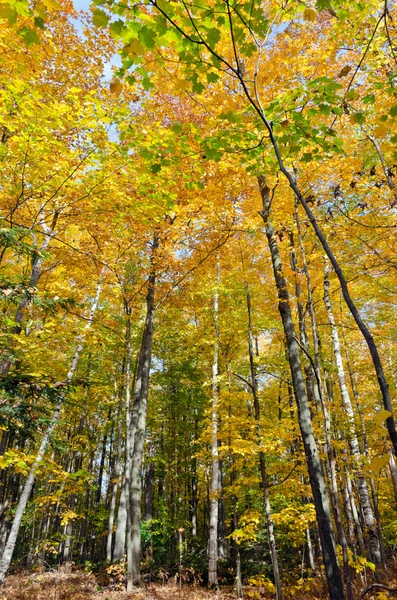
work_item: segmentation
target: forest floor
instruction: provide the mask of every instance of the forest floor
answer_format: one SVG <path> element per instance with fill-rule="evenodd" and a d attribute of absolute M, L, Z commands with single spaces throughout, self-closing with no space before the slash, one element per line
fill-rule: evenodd
<path fill-rule="evenodd" d="M 101 585 L 101 578 L 91 573 L 77 572 L 69 574 L 62 572 L 49 572 L 12 575 L 8 577 L 0 593 L 0 600 L 180 600 L 233 600 L 237 597 L 231 588 L 220 591 L 212 591 L 200 586 L 183 585 L 181 590 L 174 580 L 164 584 L 158 583 L 146 584 L 134 593 L 127 593 L 122 585 L 112 584 L 107 586 Z M 266 597 L 256 595 L 257 599 Z M 253 593 L 250 598 L 255 598 Z M 268 595 L 269 600 L 272 596 Z"/>
<path fill-rule="evenodd" d="M 0 591 L 0 600 L 234 600 L 236 596 L 235 591 L 230 587 L 215 591 L 209 590 L 202 586 L 184 585 L 180 588 L 173 578 L 166 583 L 154 583 L 146 584 L 132 593 L 127 593 L 124 586 L 121 582 L 105 580 L 101 574 L 88 573 L 79 571 L 70 573 L 61 570 L 31 573 L 23 572 L 9 576 Z M 304 591 L 299 585 L 287 586 L 284 595 L 290 599 L 305 600 L 319 600 L 327 597 L 324 585 L 318 580 L 311 580 Z M 248 600 L 271 600 L 273 595 L 262 588 L 244 587 L 244 598 Z M 397 563 L 393 562 L 386 578 L 382 576 L 382 583 L 392 588 L 397 588 Z M 384 593 L 379 594 L 380 590 L 372 590 L 369 594 L 365 596 L 365 600 L 388 598 Z M 362 586 L 353 584 L 355 598 L 359 597 Z M 374 582 L 367 581 L 369 585 Z"/>

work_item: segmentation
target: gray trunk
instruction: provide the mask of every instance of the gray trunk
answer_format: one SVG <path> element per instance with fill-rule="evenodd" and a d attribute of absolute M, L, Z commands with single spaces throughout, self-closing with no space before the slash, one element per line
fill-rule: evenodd
<path fill-rule="evenodd" d="M 314 362 L 309 353 L 309 343 L 305 328 L 301 330 L 304 321 L 303 316 L 299 318 L 301 346 L 310 362 L 306 370 L 308 395 L 310 390 L 317 407 L 323 413 L 326 451 L 326 457 L 325 461 L 330 487 L 332 505 L 337 531 L 339 543 L 342 549 L 343 569 L 348 599 L 353 600 L 353 593 L 348 553 L 348 546 L 342 519 L 342 513 L 339 498 L 338 483 L 335 458 L 332 446 L 331 427 L 331 417 L 326 401 L 320 367 L 319 340 L 312 296 L 310 276 L 306 260 L 306 254 L 303 244 L 300 227 L 299 214 L 296 205 L 295 213 L 299 242 L 303 264 L 303 270 L 307 279 L 308 304 L 312 327 L 314 351 Z M 300 289 L 297 284 L 295 290 L 298 301 L 298 314 L 302 315 L 303 309 L 300 300 Z M 296 258 L 293 262 L 293 270 L 298 273 Z"/>
<path fill-rule="evenodd" d="M 376 564 L 381 564 L 382 560 L 377 528 L 371 504 L 369 492 L 366 480 L 362 474 L 363 466 L 358 439 L 356 432 L 354 413 L 346 382 L 345 373 L 341 353 L 339 337 L 332 309 L 329 291 L 330 284 L 327 272 L 324 281 L 324 301 L 330 323 L 333 347 L 335 357 L 343 407 L 347 417 L 348 435 L 349 446 L 355 468 L 357 489 L 360 506 L 362 512 L 370 558 Z"/>
<path fill-rule="evenodd" d="M 115 537 L 115 542 L 113 554 L 113 561 L 120 561 L 125 553 L 126 546 L 125 542 L 126 542 L 127 514 L 126 495 L 125 478 L 125 474 L 123 474 L 121 485 L 121 490 L 117 515 L 117 519 Z"/>
<path fill-rule="evenodd" d="M 397 470 L 394 455 L 394 454 L 391 450 L 390 454 L 389 463 L 389 467 L 392 481 L 393 485 L 393 489 L 396 502 L 397 502 Z"/>
<path fill-rule="evenodd" d="M 126 303 L 127 324 L 126 339 L 127 350 L 126 357 L 126 451 L 125 474 L 125 495 L 127 518 L 127 592 L 132 592 L 133 582 L 132 576 L 133 570 L 132 541 L 132 525 L 131 502 L 131 484 L 132 470 L 133 452 L 136 430 L 136 425 L 131 413 L 131 329 L 130 308 Z"/>
<path fill-rule="evenodd" d="M 365 549 L 363 535 L 360 521 L 355 501 L 351 480 L 350 474 L 346 458 L 345 459 L 346 488 L 346 493 L 349 500 L 351 511 L 353 518 L 356 530 L 356 534 L 360 552 L 360 556 L 365 556 Z"/>
<path fill-rule="evenodd" d="M 131 510 L 131 571 L 128 575 L 129 582 L 140 584 L 140 571 L 141 537 L 140 533 L 141 523 L 141 469 L 143 456 L 146 422 L 147 406 L 149 390 L 150 372 L 154 331 L 155 305 L 154 301 L 156 276 L 153 265 L 154 256 L 160 240 L 155 236 L 152 246 L 152 271 L 149 277 L 147 294 L 146 298 L 147 308 L 145 323 L 139 357 L 137 375 L 135 384 L 134 395 L 133 422 L 136 417 L 136 423 L 131 470 L 130 504 Z"/>
<path fill-rule="evenodd" d="M 122 397 L 120 393 L 120 398 L 118 415 L 117 436 L 117 444 L 118 444 L 116 461 L 114 475 L 115 480 L 112 487 L 108 528 L 106 552 L 106 558 L 108 562 L 112 562 L 112 552 L 113 534 L 115 515 L 117 496 L 119 484 L 119 478 L 121 477 L 122 465 Z"/>
<path fill-rule="evenodd" d="M 274 523 L 272 517 L 268 486 L 266 467 L 266 461 L 264 452 L 260 450 L 259 454 L 261 481 L 261 485 L 264 498 L 265 510 L 267 524 L 268 538 L 271 559 L 276 591 L 276 600 L 281 600 L 282 596 L 280 574 L 276 544 L 274 532 Z M 256 422 L 258 442 L 259 446 L 262 445 L 260 421 L 260 407 L 258 393 L 258 386 L 256 369 L 254 357 L 254 351 L 251 312 L 251 298 L 249 290 L 248 283 L 246 283 L 246 299 L 248 322 L 248 346 L 250 366 L 251 384 L 251 389 L 253 398 L 254 414 Z"/>
<path fill-rule="evenodd" d="M 322 471 L 321 463 L 313 431 L 310 411 L 300 359 L 299 347 L 292 318 L 286 279 L 283 274 L 281 258 L 274 229 L 269 219 L 271 201 L 269 188 L 264 177 L 259 177 L 258 180 L 264 208 L 260 212 L 265 225 L 265 230 L 270 250 L 279 301 L 279 310 L 283 325 L 286 341 L 295 397 L 298 411 L 298 419 L 307 462 L 310 481 L 316 513 L 329 592 L 330 600 L 345 600 L 342 579 L 337 560 L 333 539 L 333 533 L 327 489 Z"/>

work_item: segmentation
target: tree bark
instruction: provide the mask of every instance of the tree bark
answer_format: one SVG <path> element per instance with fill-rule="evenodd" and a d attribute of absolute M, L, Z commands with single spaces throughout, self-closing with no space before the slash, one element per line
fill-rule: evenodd
<path fill-rule="evenodd" d="M 120 561 L 125 553 L 126 543 L 127 513 L 126 494 L 125 472 L 123 473 L 121 484 L 121 489 L 117 514 L 116 528 L 115 537 L 115 541 L 113 555 L 113 561 Z"/>
<path fill-rule="evenodd" d="M 270 250 L 279 301 L 278 306 L 283 325 L 287 345 L 289 361 L 298 413 L 298 419 L 307 462 L 310 481 L 316 513 L 329 592 L 330 600 L 345 600 L 342 579 L 336 556 L 333 538 L 333 531 L 327 490 L 322 471 L 317 445 L 314 437 L 309 406 L 300 359 L 299 349 L 292 317 L 286 280 L 283 274 L 281 258 L 274 229 L 269 219 L 271 202 L 270 190 L 264 177 L 260 176 L 258 180 L 264 208 L 259 212 L 265 224 L 265 230 Z"/>
<path fill-rule="evenodd" d="M 209 531 L 209 551 L 208 584 L 211 588 L 217 586 L 218 539 L 219 495 L 219 466 L 218 443 L 218 405 L 219 385 L 218 381 L 219 361 L 219 339 L 218 322 L 219 300 L 218 286 L 220 278 L 220 269 L 219 262 L 217 262 L 217 285 L 215 289 L 213 306 L 215 327 L 215 340 L 213 349 L 212 378 L 212 396 L 211 419 L 211 451 L 212 457 L 210 510 Z"/>
<path fill-rule="evenodd" d="M 155 303 L 155 291 L 156 275 L 154 261 L 159 242 L 159 238 L 155 235 L 152 244 L 152 254 L 151 259 L 152 267 L 149 279 L 146 300 L 147 310 L 139 357 L 138 367 L 134 393 L 134 405 L 133 412 L 136 417 L 136 425 L 132 459 L 130 500 L 131 514 L 131 567 L 130 582 L 140 584 L 140 569 L 141 537 L 140 533 L 141 521 L 141 470 L 144 445 L 146 422 L 147 406 L 149 390 L 150 372 L 154 331 Z"/>
<path fill-rule="evenodd" d="M 122 465 L 122 415 L 123 411 L 122 406 L 122 387 L 121 387 L 119 399 L 119 404 L 117 420 L 117 456 L 113 475 L 114 479 L 113 483 L 111 496 L 108 529 L 106 552 L 106 560 L 111 563 L 112 560 L 113 530 L 118 488 L 120 484 L 119 479 L 121 477 Z"/>
<path fill-rule="evenodd" d="M 361 458 L 360 448 L 357 436 L 353 409 L 350 397 L 346 383 L 345 373 L 342 358 L 339 337 L 332 309 L 329 292 L 330 284 L 328 274 L 326 271 L 324 282 L 324 301 L 331 329 L 332 340 L 342 400 L 342 404 L 347 417 L 348 427 L 348 441 L 351 455 L 353 459 L 356 475 L 357 490 L 365 528 L 364 532 L 368 547 L 370 558 L 375 564 L 381 564 L 382 560 L 377 530 L 366 479 L 363 475 L 363 466 Z"/>
<path fill-rule="evenodd" d="M 264 498 L 265 510 L 267 524 L 268 540 L 276 592 L 276 600 L 281 600 L 282 596 L 280 574 L 277 550 L 274 532 L 274 524 L 271 511 L 266 466 L 266 460 L 264 452 L 260 449 L 259 454 L 259 461 L 261 480 L 261 485 Z M 262 443 L 261 437 L 260 416 L 260 407 L 258 393 L 258 385 L 254 354 L 252 327 L 251 302 L 251 298 L 248 283 L 245 281 L 248 324 L 248 345 L 250 368 L 251 386 L 256 424 L 258 441 L 260 447 Z"/>
<path fill-rule="evenodd" d="M 125 310 L 127 317 L 126 340 L 126 383 L 125 387 L 126 393 L 126 451 L 125 472 L 124 477 L 127 523 L 127 592 L 131 592 L 133 588 L 133 572 L 134 568 L 133 555 L 132 509 L 131 494 L 133 453 L 136 430 L 136 424 L 131 411 L 131 311 L 129 306 L 126 301 L 125 306 Z"/>

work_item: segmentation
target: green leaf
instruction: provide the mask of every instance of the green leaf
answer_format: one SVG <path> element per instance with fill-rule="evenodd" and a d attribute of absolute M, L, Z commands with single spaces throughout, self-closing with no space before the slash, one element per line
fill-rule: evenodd
<path fill-rule="evenodd" d="M 34 24 L 40 29 L 44 30 L 45 28 L 45 22 L 43 18 L 39 17 L 35 17 L 34 20 Z"/>
<path fill-rule="evenodd" d="M 369 104 L 373 105 L 375 102 L 375 95 L 373 94 L 368 94 L 362 98 L 362 102 L 365 104 Z"/>
<path fill-rule="evenodd" d="M 142 81 L 142 85 L 145 91 L 147 91 L 153 88 L 154 86 L 147 73 L 146 73 L 143 78 Z"/>
<path fill-rule="evenodd" d="M 323 10 L 329 8 L 331 8 L 331 4 L 330 0 L 317 0 L 316 5 L 319 10 Z"/>
<path fill-rule="evenodd" d="M 192 89 L 195 93 L 200 94 L 205 90 L 205 85 L 200 82 L 200 81 L 197 80 L 193 82 Z"/>
<path fill-rule="evenodd" d="M 116 36 L 120 36 L 125 26 L 123 21 L 119 19 L 120 20 L 114 21 L 116 22 L 111 23 L 110 28 L 111 32 L 115 34 Z"/>
<path fill-rule="evenodd" d="M 392 106 L 389 112 L 389 114 L 393 117 L 397 116 L 397 104 Z"/>
<path fill-rule="evenodd" d="M 162 165 L 158 163 L 156 163 L 152 165 L 151 168 L 152 173 L 155 174 L 161 171 Z"/>
<path fill-rule="evenodd" d="M 156 32 L 146 26 L 144 26 L 141 30 L 138 35 L 139 39 L 142 43 L 142 44 L 145 48 L 152 49 L 154 48 L 155 42 Z"/>
<path fill-rule="evenodd" d="M 16 23 L 18 14 L 16 10 L 15 10 L 7 3 L 2 3 L 4 4 L 0 4 L 0 19 L 4 19 L 7 20 L 10 25 L 12 25 Z"/>
<path fill-rule="evenodd" d="M 29 46 L 36 44 L 40 44 L 40 39 L 37 34 L 34 30 L 26 26 L 21 29 L 20 29 L 18 33 L 23 39 L 26 45 Z"/>
<path fill-rule="evenodd" d="M 353 115 L 353 120 L 354 118 L 355 123 L 359 124 L 363 124 L 365 121 L 365 116 L 362 112 L 358 112 Z"/>
<path fill-rule="evenodd" d="M 212 47 L 215 47 L 218 42 L 219 42 L 221 38 L 221 34 L 219 30 L 216 28 L 212 28 L 208 31 L 207 36 L 207 40 L 208 44 Z"/>
<path fill-rule="evenodd" d="M 161 36 L 167 33 L 167 22 L 165 18 L 162 14 L 157 14 L 154 18 L 155 25 L 156 27 L 156 31 L 159 36 Z"/>
<path fill-rule="evenodd" d="M 331 108 L 329 105 L 325 104 L 320 104 L 319 107 L 319 112 L 324 115 L 327 116 L 329 116 L 331 112 Z"/>
<path fill-rule="evenodd" d="M 217 73 L 211 72 L 207 72 L 206 76 L 208 84 L 216 81 L 219 80 L 219 76 Z"/>
<path fill-rule="evenodd" d="M 134 38 L 129 41 L 129 42 L 123 49 L 123 54 L 127 54 L 135 59 L 137 57 L 144 53 L 144 48 L 140 40 L 135 38 Z"/>
<path fill-rule="evenodd" d="M 92 12 L 93 16 L 92 20 L 94 25 L 101 28 L 106 27 L 110 19 L 108 15 L 103 10 L 95 8 Z"/>
<path fill-rule="evenodd" d="M 181 123 L 175 122 L 171 127 L 172 131 L 173 131 L 177 134 L 178 134 L 182 133 L 183 129 L 183 127 Z"/>
<path fill-rule="evenodd" d="M 215 148 L 211 148 L 207 147 L 205 150 L 205 158 L 207 159 L 211 159 L 215 161 L 219 161 L 222 156 L 222 152 L 219 150 Z"/>

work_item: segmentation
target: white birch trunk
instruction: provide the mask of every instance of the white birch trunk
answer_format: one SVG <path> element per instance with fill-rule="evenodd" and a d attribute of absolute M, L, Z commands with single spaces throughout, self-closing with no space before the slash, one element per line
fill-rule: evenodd
<path fill-rule="evenodd" d="M 362 473 L 363 466 L 358 438 L 356 432 L 356 428 L 353 408 L 347 386 L 340 345 L 339 337 L 332 309 L 329 292 L 330 282 L 326 272 L 324 282 L 324 301 L 330 323 L 332 340 L 341 394 L 343 408 L 347 416 L 348 430 L 348 441 L 350 450 L 357 473 L 356 479 L 358 496 L 363 516 L 370 556 L 375 564 L 381 564 L 382 560 L 380 547 L 374 515 L 371 504 L 369 491 L 366 480 Z"/>
<path fill-rule="evenodd" d="M 219 487 L 219 465 L 218 442 L 218 375 L 219 363 L 218 332 L 218 327 L 217 323 L 219 307 L 219 296 L 218 289 L 216 286 L 214 297 L 214 303 L 213 303 L 216 334 L 216 340 L 214 344 L 214 353 L 212 367 L 212 396 L 211 419 L 211 451 L 212 459 L 211 482 L 211 499 L 210 510 L 209 533 L 209 557 L 208 580 L 209 586 L 217 586 L 218 540 L 218 523 L 219 505 L 218 501 Z M 217 282 L 219 282 L 220 276 L 220 266 L 217 262 Z"/>

